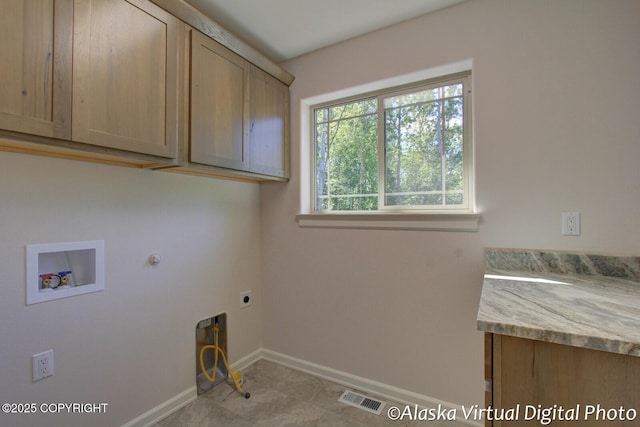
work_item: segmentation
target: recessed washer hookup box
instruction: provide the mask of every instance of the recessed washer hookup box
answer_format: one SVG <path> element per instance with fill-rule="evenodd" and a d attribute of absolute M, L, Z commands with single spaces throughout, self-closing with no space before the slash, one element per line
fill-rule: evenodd
<path fill-rule="evenodd" d="M 104 240 L 84 241 L 26 245 L 26 301 L 27 305 L 94 292 L 102 291 L 105 287 L 104 272 Z"/>

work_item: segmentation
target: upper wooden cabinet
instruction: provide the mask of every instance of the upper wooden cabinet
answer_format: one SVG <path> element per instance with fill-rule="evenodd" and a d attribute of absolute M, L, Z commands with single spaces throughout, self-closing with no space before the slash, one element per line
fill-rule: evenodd
<path fill-rule="evenodd" d="M 169 158 L 177 157 L 178 131 L 178 35 L 179 21 L 161 8 L 144 0 L 76 0 L 74 13 L 73 76 L 73 128 L 72 137 L 74 141 Z"/>
<path fill-rule="evenodd" d="M 182 144 L 181 167 L 166 169 L 171 171 L 260 181 L 267 180 L 287 180 L 289 176 L 289 85 L 293 82 L 294 77 L 254 49 L 230 34 L 221 26 L 182 0 L 150 0 L 190 25 L 191 43 L 186 46 L 190 54 L 185 59 L 191 66 L 190 71 L 189 94 L 183 103 L 190 111 L 187 121 L 190 125 L 183 131 L 190 143 Z"/>
<path fill-rule="evenodd" d="M 184 24 L 156 5 L 144 0 L 5 0 L 0 18 L 0 64 L 3 80 L 0 90 L 0 150 L 147 168 L 173 164 L 177 155 L 179 119 L 178 106 L 180 42 Z"/>
<path fill-rule="evenodd" d="M 288 86 L 198 30 L 187 27 L 188 53 L 184 63 L 190 63 L 189 95 L 185 103 L 186 121 L 189 125 L 184 134 L 185 138 L 179 167 L 168 169 L 174 172 L 194 173 L 204 175 L 232 177 L 246 180 L 288 180 L 289 91 Z"/>
<path fill-rule="evenodd" d="M 249 110 L 249 77 L 250 65 L 247 61 L 198 31 L 191 31 L 191 92 L 189 162 L 240 170 L 249 170 L 248 154 Z"/>
<path fill-rule="evenodd" d="M 92 161 L 121 165 L 251 180 L 286 180 L 288 176 L 288 142 L 289 86 L 294 78 L 261 54 L 234 37 L 208 18 L 181 0 L 3 0 L 0 18 L 0 69 L 2 73 L 0 88 L 0 150 Z"/>
<path fill-rule="evenodd" d="M 0 70 L 2 70 L 2 81 L 0 85 L 0 129 L 47 137 L 70 139 L 71 133 L 71 59 L 73 19 L 73 0 L 3 0 L 0 16 Z"/>
<path fill-rule="evenodd" d="M 252 65 L 250 83 L 250 139 L 249 148 L 250 170 L 257 173 L 276 177 L 289 178 L 289 154 L 288 150 L 289 144 L 289 91 L 288 86 L 256 67 Z"/>

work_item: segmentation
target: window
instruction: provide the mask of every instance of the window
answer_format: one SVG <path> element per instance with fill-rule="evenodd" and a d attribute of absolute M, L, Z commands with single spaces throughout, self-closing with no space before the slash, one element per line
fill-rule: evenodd
<path fill-rule="evenodd" d="M 314 175 L 313 188 L 315 212 L 366 211 L 396 211 L 471 212 L 473 207 L 471 188 L 471 101 L 470 72 L 437 79 L 317 106 L 312 108 L 314 132 Z"/>

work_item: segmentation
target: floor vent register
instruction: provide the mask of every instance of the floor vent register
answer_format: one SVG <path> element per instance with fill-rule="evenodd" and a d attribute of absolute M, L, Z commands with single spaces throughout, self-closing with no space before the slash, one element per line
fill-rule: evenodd
<path fill-rule="evenodd" d="M 376 399 L 372 398 L 347 390 L 341 396 L 338 401 L 358 408 L 371 413 L 378 415 L 382 412 L 386 403 Z"/>

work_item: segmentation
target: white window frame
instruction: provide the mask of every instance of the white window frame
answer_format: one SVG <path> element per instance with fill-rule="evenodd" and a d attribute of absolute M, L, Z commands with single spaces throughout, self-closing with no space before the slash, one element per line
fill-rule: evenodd
<path fill-rule="evenodd" d="M 314 108 L 324 105 L 328 105 L 375 96 L 387 97 L 400 91 L 408 91 L 412 88 L 458 77 L 467 76 L 469 88 L 472 83 L 472 60 L 465 60 L 459 62 L 404 75 L 330 93 L 302 99 L 300 105 L 301 119 L 301 140 L 300 213 L 296 216 L 300 227 L 325 228 L 397 229 L 406 230 L 477 231 L 480 218 L 475 206 L 474 169 L 472 135 L 472 104 L 470 94 L 465 90 L 465 119 L 463 123 L 467 137 L 464 142 L 464 169 L 467 203 L 465 207 L 450 209 L 426 209 L 422 207 L 397 209 L 396 207 L 387 207 L 373 211 L 315 211 L 315 121 L 313 117 Z M 378 153 L 384 157 L 384 149 Z"/>

